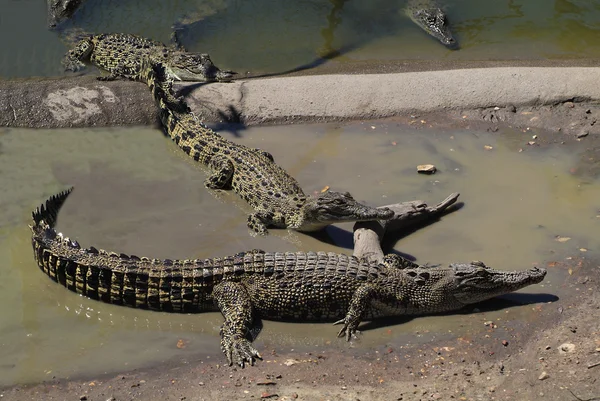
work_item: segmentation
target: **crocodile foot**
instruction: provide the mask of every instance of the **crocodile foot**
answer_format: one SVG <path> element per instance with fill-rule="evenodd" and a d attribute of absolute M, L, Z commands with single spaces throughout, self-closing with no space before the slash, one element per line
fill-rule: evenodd
<path fill-rule="evenodd" d="M 345 318 L 335 322 L 334 325 L 342 324 L 344 325 L 340 331 L 339 331 L 337 336 L 341 338 L 341 337 L 345 337 L 347 341 L 350 341 L 352 338 L 357 339 L 357 334 L 361 334 L 357 329 L 360 322 L 360 319 L 347 315 Z"/>
<path fill-rule="evenodd" d="M 221 350 L 225 355 L 230 366 L 235 364 L 243 368 L 247 362 L 252 366 L 257 359 L 262 359 L 260 353 L 254 348 L 249 340 L 238 335 L 224 335 L 224 330 L 222 327 L 221 331 L 222 335 L 221 344 Z"/>

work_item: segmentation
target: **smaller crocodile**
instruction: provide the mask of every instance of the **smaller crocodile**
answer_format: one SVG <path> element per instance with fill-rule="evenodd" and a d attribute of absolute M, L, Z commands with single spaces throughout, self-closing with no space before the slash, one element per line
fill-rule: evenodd
<path fill-rule="evenodd" d="M 169 98 L 173 96 L 172 91 L 173 81 L 164 65 L 144 60 L 142 80 L 147 83 L 159 108 L 159 115 L 165 132 L 181 149 L 195 161 L 209 168 L 211 172 L 204 184 L 208 189 L 232 189 L 254 208 L 255 212 L 248 217 L 248 227 L 256 234 L 266 234 L 268 226 L 293 229 L 306 232 L 319 230 L 330 224 L 338 223 L 390 219 L 395 213 L 387 208 L 376 208 L 367 206 L 358 202 L 347 192 L 326 191 L 315 196 L 307 196 L 296 180 L 274 161 L 273 156 L 267 152 L 259 149 L 253 149 L 227 140 L 201 122 L 189 109 L 182 111 L 169 106 Z"/>
<path fill-rule="evenodd" d="M 186 313 L 220 311 L 225 320 L 221 328 L 221 348 L 230 364 L 252 364 L 261 355 L 252 345 L 253 333 L 257 333 L 256 320 L 261 319 L 302 322 L 309 321 L 332 322 L 343 325 L 337 336 L 350 340 L 355 334 L 361 321 L 393 316 L 430 314 L 452 311 L 541 282 L 547 273 L 542 267 L 521 271 L 497 271 L 480 262 L 451 264 L 447 267 L 416 267 L 393 255 L 388 255 L 381 264 L 341 254 L 320 252 L 268 252 L 254 250 L 220 258 L 188 260 L 160 260 L 99 250 L 93 247 L 82 248 L 78 242 L 65 237 L 54 229 L 59 211 L 72 190 L 68 190 L 51 197 L 32 213 L 33 221 L 31 226 L 34 257 L 40 269 L 52 279 L 74 292 L 103 302 L 151 310 Z"/>
<path fill-rule="evenodd" d="M 444 45 L 450 49 L 455 50 L 459 49 L 458 43 L 454 37 L 449 27 L 446 15 L 434 0 L 408 0 L 407 4 L 404 9 L 405 12 L 412 21 L 430 35 L 438 40 Z"/>
<path fill-rule="evenodd" d="M 225 82 L 231 81 L 235 72 L 221 70 L 214 65 L 209 55 L 202 53 L 190 53 L 178 48 L 136 35 L 119 33 L 106 33 L 102 34 L 80 34 L 76 36 L 79 40 L 63 59 L 64 70 L 77 71 L 85 67 L 84 61 L 88 61 L 102 69 L 108 71 L 110 75 L 97 78 L 101 80 L 113 80 L 120 76 L 134 80 L 140 80 L 142 58 L 147 57 L 152 62 L 162 62 L 168 69 L 170 74 L 177 80 L 206 82 L 219 81 Z"/>

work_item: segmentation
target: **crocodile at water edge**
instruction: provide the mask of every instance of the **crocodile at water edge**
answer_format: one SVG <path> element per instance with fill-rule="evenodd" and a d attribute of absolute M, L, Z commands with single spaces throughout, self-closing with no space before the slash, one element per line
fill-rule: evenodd
<path fill-rule="evenodd" d="M 209 82 L 216 81 L 231 81 L 235 73 L 231 71 L 223 71 L 214 65 L 208 54 L 187 52 L 182 49 L 164 45 L 163 43 L 132 34 L 114 33 L 106 33 L 104 34 L 82 34 L 76 35 L 79 40 L 72 49 L 68 51 L 63 61 L 66 70 L 77 71 L 85 67 L 84 61 L 88 61 L 100 68 L 109 72 L 108 76 L 98 77 L 99 80 L 112 80 L 118 77 L 124 77 L 134 80 L 140 80 L 142 58 L 148 58 L 153 62 L 162 62 L 168 69 L 170 73 L 176 80 Z"/>
<path fill-rule="evenodd" d="M 167 69 L 160 63 L 144 60 L 142 81 L 147 83 L 159 108 L 159 115 L 166 133 L 187 155 L 210 169 L 211 173 L 205 181 L 205 187 L 212 189 L 232 189 L 256 210 L 248 219 L 248 226 L 255 234 L 267 234 L 267 226 L 271 226 L 294 229 L 300 231 L 315 231 L 334 223 L 391 219 L 394 213 L 387 208 L 373 208 L 357 202 L 349 193 L 327 191 L 314 196 L 307 196 L 296 180 L 281 167 L 274 162 L 272 155 L 259 149 L 254 149 L 229 141 L 202 123 L 189 109 L 185 111 L 177 110 L 169 105 L 169 98 L 173 96 L 172 80 Z"/>
<path fill-rule="evenodd" d="M 450 49 L 457 50 L 459 46 L 449 27 L 446 15 L 434 0 L 407 0 L 407 4 L 404 9 L 404 11 L 412 21 L 430 35 L 438 40 L 444 45 Z"/>
<path fill-rule="evenodd" d="M 70 290 L 87 297 L 109 303 L 152 310 L 184 313 L 220 311 L 225 320 L 221 328 L 221 348 L 230 364 L 252 364 L 261 355 L 252 345 L 252 332 L 256 333 L 256 319 L 295 321 L 331 321 L 343 325 L 337 336 L 348 339 L 354 336 L 361 321 L 382 317 L 429 314 L 451 311 L 541 282 L 547 273 L 545 269 L 537 268 L 521 271 L 501 271 L 492 269 L 479 262 L 467 264 L 451 264 L 447 267 L 405 267 L 401 258 L 389 255 L 380 264 L 341 254 L 318 252 L 268 252 L 254 250 L 220 258 L 188 260 L 160 260 L 108 252 L 91 247 L 83 249 L 78 242 L 65 237 L 54 229 L 59 210 L 72 190 L 68 190 L 50 198 L 32 213 L 32 244 L 37 265 L 50 277 Z"/>

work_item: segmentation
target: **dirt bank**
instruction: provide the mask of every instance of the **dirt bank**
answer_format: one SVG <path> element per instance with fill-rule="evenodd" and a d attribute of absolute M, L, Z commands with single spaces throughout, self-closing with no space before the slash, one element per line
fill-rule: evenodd
<path fill-rule="evenodd" d="M 463 119 L 474 120 L 504 121 L 515 124 L 572 131 L 576 129 L 596 133 L 596 105 L 600 98 L 600 67 L 495 67 L 380 74 L 335 74 L 312 76 L 298 76 L 240 80 L 226 84 L 217 83 L 208 85 L 195 84 L 178 86 L 179 93 L 185 95 L 194 111 L 208 122 L 231 122 L 249 125 L 271 123 L 292 123 L 357 119 L 372 119 L 428 113 L 460 112 Z M 126 81 L 100 82 L 88 76 L 54 79 L 0 81 L 0 126 L 43 128 L 94 126 L 139 125 L 153 124 L 156 120 L 156 110 L 148 90 L 143 84 Z M 562 111 L 559 119 L 548 119 L 556 114 L 556 104 L 571 102 L 585 102 L 586 115 L 576 114 L 579 109 Z M 527 112 L 540 110 L 539 120 Z M 493 110 L 494 106 L 510 111 Z"/>

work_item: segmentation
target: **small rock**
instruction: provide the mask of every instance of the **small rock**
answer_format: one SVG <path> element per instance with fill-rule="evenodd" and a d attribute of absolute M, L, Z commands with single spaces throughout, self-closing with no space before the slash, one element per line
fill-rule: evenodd
<path fill-rule="evenodd" d="M 575 350 L 575 345 L 571 343 L 563 343 L 565 344 L 561 344 L 558 348 L 560 353 L 562 354 L 569 353 Z"/>
<path fill-rule="evenodd" d="M 513 105 L 509 105 L 507 108 L 508 111 L 514 113 L 516 113 L 516 107 Z"/>
<path fill-rule="evenodd" d="M 538 380 L 545 380 L 550 377 L 548 373 L 544 371 L 543 371 L 538 378 Z"/>
<path fill-rule="evenodd" d="M 589 131 L 585 129 L 583 130 L 582 130 L 577 134 L 577 138 L 581 138 L 585 137 L 589 135 Z"/>
<path fill-rule="evenodd" d="M 506 340 L 502 340 L 502 345 L 505 346 L 505 347 L 509 345 L 509 342 Z"/>
<path fill-rule="evenodd" d="M 437 171 L 436 167 L 432 164 L 424 164 L 422 165 L 418 165 L 417 168 L 418 173 L 427 174 L 433 174 Z"/>
<path fill-rule="evenodd" d="M 484 145 L 484 149 L 487 150 L 492 150 L 493 148 L 492 146 L 488 145 Z"/>
<path fill-rule="evenodd" d="M 574 103 L 572 102 L 565 102 L 564 105 L 569 108 L 574 108 Z"/>
<path fill-rule="evenodd" d="M 268 393 L 264 392 L 266 393 L 262 393 L 260 398 L 262 399 L 266 399 L 278 397 L 278 394 L 272 394 Z"/>
<path fill-rule="evenodd" d="M 289 366 L 291 366 L 295 364 L 299 363 L 299 361 L 295 359 L 287 359 L 284 363 L 284 365 Z"/>
<path fill-rule="evenodd" d="M 87 396 L 83 395 L 79 397 L 79 400 L 84 401 L 88 400 L 87 399 Z"/>

